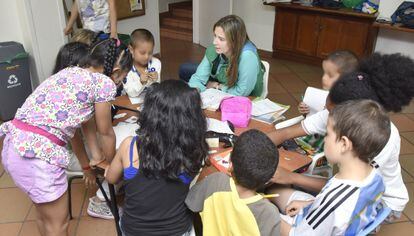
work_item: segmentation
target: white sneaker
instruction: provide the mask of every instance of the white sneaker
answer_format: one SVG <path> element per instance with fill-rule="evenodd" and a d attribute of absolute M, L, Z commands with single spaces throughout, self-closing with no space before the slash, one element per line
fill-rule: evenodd
<path fill-rule="evenodd" d="M 101 201 L 95 196 L 90 198 L 89 197 L 89 202 L 87 210 L 88 215 L 99 218 L 106 219 L 114 219 L 114 217 L 110 209 L 105 201 Z"/>

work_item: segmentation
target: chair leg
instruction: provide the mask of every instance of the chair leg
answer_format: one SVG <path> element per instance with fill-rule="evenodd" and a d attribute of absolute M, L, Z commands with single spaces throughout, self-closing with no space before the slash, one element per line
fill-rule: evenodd
<path fill-rule="evenodd" d="M 71 221 L 73 219 L 72 210 L 71 195 L 71 185 L 74 178 L 72 177 L 71 176 L 68 180 L 68 200 L 69 216 Z"/>

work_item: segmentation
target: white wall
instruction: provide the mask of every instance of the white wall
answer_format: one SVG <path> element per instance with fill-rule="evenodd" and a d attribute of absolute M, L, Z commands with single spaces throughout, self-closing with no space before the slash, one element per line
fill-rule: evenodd
<path fill-rule="evenodd" d="M 377 42 L 375 48 L 375 52 L 388 53 L 396 53 L 398 52 L 403 54 L 409 56 L 414 59 L 414 33 L 403 32 L 385 29 L 380 29 L 377 39 Z M 380 9 L 379 7 L 380 16 L 386 17 L 390 17 L 394 12 L 397 8 L 404 0 L 382 0 L 380 3 Z"/>
<path fill-rule="evenodd" d="M 1 29 L 0 40 L 1 42 L 8 41 L 14 41 L 22 43 L 23 39 L 22 31 L 20 29 L 20 21 L 19 16 L 17 10 L 17 5 L 15 0 L 1 0 L 0 3 L 0 31 Z"/>
<path fill-rule="evenodd" d="M 233 0 L 233 14 L 237 15 L 243 19 L 245 23 L 247 30 L 249 36 L 253 43 L 260 49 L 268 51 L 272 51 L 274 25 L 275 13 L 275 8 L 272 6 L 265 6 L 262 1 L 256 0 Z"/>
<path fill-rule="evenodd" d="M 168 4 L 173 3 L 188 1 L 189 0 L 158 0 L 159 6 L 159 13 L 167 12 L 168 10 Z M 154 0 L 150 0 L 148 1 L 152 1 Z"/>
<path fill-rule="evenodd" d="M 138 28 L 145 28 L 149 30 L 154 36 L 155 42 L 154 54 L 156 53 L 160 53 L 160 39 L 159 18 L 158 1 L 154 0 L 145 0 L 145 15 L 137 17 L 125 19 L 125 20 L 118 21 L 118 33 L 129 34 L 134 30 Z"/>

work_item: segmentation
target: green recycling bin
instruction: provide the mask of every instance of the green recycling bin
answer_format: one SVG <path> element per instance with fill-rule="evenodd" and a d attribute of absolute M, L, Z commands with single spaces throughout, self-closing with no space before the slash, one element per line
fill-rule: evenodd
<path fill-rule="evenodd" d="M 26 99 L 32 92 L 32 86 L 29 67 L 28 54 L 24 49 L 22 44 L 15 42 L 1 42 L 0 45 L 0 120 L 5 121 L 13 119 L 18 108 L 20 108 Z"/>

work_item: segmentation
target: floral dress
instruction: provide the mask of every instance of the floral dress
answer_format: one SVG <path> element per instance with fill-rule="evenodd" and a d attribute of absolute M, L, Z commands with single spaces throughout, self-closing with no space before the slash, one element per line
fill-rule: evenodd
<path fill-rule="evenodd" d="M 42 129 L 68 143 L 77 129 L 94 115 L 94 104 L 114 100 L 116 92 L 116 86 L 110 78 L 100 73 L 92 73 L 85 69 L 77 67 L 69 67 L 48 78 L 28 97 L 22 107 L 18 109 L 15 118 L 28 124 Z M 12 142 L 18 153 L 22 156 L 28 158 L 39 158 L 46 161 L 51 164 L 66 168 L 70 158 L 69 151 L 67 146 L 60 146 L 52 142 L 47 138 L 41 135 L 16 128 L 12 122 L 6 122 L 0 126 L 0 137 L 4 135 L 12 135 Z"/>

